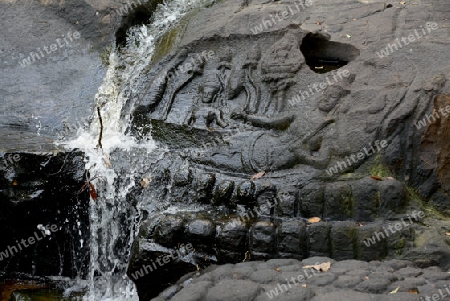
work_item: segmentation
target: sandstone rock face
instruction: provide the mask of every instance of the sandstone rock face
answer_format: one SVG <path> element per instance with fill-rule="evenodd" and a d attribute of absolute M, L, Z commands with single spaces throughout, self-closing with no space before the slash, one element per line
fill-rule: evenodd
<path fill-rule="evenodd" d="M 141 205 L 151 213 L 177 206 L 182 211 L 164 217 L 152 218 L 151 224 L 173 226 L 168 232 L 177 234 L 177 242 L 192 242 L 196 247 L 195 263 L 201 266 L 211 258 L 219 263 L 276 258 L 306 258 L 312 256 L 325 256 L 340 260 L 350 259 L 379 260 L 388 257 L 406 257 L 425 267 L 445 258 L 450 250 L 437 241 L 446 239 L 442 230 L 426 228 L 416 220 L 406 226 L 398 226 L 415 210 L 426 215 L 420 221 L 429 226 L 436 217 L 431 211 L 423 212 L 423 201 L 428 201 L 444 212 L 448 207 L 448 117 L 443 115 L 422 124 L 422 118 L 447 107 L 450 80 L 448 21 L 443 12 L 450 12 L 450 6 L 444 0 L 429 4 L 408 5 L 381 1 L 291 1 L 275 2 L 254 0 L 221 2 L 186 16 L 184 25 L 162 39 L 166 48 L 156 50 L 159 56 L 139 79 L 142 90 L 130 93 L 129 106 L 133 108 L 131 133 L 142 138 L 148 133 L 169 151 L 149 169 L 155 185 L 150 193 L 142 190 L 138 197 Z M 142 231 L 135 244 L 158 241 L 168 247 L 176 242 L 163 240 L 157 231 Z M 370 246 L 367 240 L 397 224 L 398 229 Z M 417 254 L 426 249 L 433 255 L 422 261 Z M 307 220 L 318 216 L 322 222 L 312 223 Z M 156 205 L 151 200 L 165 200 Z M 139 290 L 150 290 L 138 285 Z"/>
<path fill-rule="evenodd" d="M 279 278 L 277 268 L 294 265 L 312 256 L 324 256 L 337 260 L 346 260 L 348 265 L 332 267 L 339 272 L 315 278 L 309 284 L 321 287 L 333 283 L 339 289 L 352 289 L 351 296 L 356 299 L 373 298 L 361 292 L 378 294 L 413 285 L 430 294 L 445 277 L 428 266 L 439 265 L 447 269 L 450 255 L 447 216 L 450 212 L 449 183 L 449 105 L 450 85 L 448 0 L 439 0 L 400 4 L 396 1 L 356 0 L 291 1 L 234 0 L 223 1 L 185 15 L 179 26 L 158 41 L 152 62 L 136 77 L 138 89 L 123 89 L 128 101 L 122 117 L 132 110 L 129 133 L 143 139 L 149 133 L 160 145 L 159 153 L 139 156 L 134 162 L 149 167 L 142 175 L 150 184 L 148 189 L 136 185 L 128 194 L 128 201 L 145 212 L 131 252 L 128 274 L 136 283 L 142 300 L 149 300 L 183 275 L 214 263 L 225 264 L 220 269 L 207 274 L 192 287 L 172 287 L 159 297 L 176 300 L 265 299 L 264 286 Z M 28 1 L 24 7 L 17 1 L 0 1 L 2 27 L 7 29 L 0 44 L 0 64 L 4 70 L 1 80 L 0 151 L 41 151 L 54 149 L 53 140 L 67 126 L 88 124 L 93 110 L 92 101 L 105 71 L 96 52 L 115 40 L 116 45 L 123 46 L 124 34 L 129 27 L 148 19 L 158 1 L 148 1 L 124 13 L 125 1 Z M 8 230 L 28 208 L 22 197 L 30 194 L 32 202 L 43 201 L 32 192 L 45 186 L 46 205 L 52 206 L 52 184 L 34 181 L 24 168 L 18 170 L 18 186 L 0 165 L 1 200 L 6 210 L 0 220 Z M 23 67 L 18 63 L 40 47 L 69 32 L 79 31 L 81 39 L 54 56 L 44 56 Z M 328 300 L 342 293 L 300 288 L 293 295 L 298 299 Z M 172 254 L 181 245 L 191 244 L 195 250 L 159 266 L 157 272 L 147 272 L 157 260 Z M 407 269 L 412 264 L 394 260 L 380 265 L 392 267 L 376 271 L 377 262 L 387 258 L 407 258 L 424 270 L 425 280 L 416 278 L 418 271 Z M 81 164 L 72 164 L 76 174 L 66 184 L 75 192 L 84 182 Z M 3 271 L 29 271 L 31 260 L 18 260 L 9 267 L 0 266 Z M 62 254 L 65 260 L 72 260 L 66 251 L 45 254 L 48 245 L 43 244 L 36 253 L 51 261 Z M 59 263 L 38 261 L 37 274 L 53 274 Z M 49 220 L 67 208 L 57 194 L 57 205 L 44 217 Z M 59 181 L 53 162 L 60 162 L 61 156 L 44 168 L 50 181 Z M 62 275 L 74 276 L 75 272 L 65 265 Z M 410 298 L 412 294 L 400 292 L 391 298 Z M 14 237 L 27 236 L 26 232 L 10 231 Z M 27 24 L 31 31 L 24 36 L 22 24 Z M 233 295 L 232 286 L 246 289 Z M 66 234 L 77 236 L 75 229 L 66 229 Z M 270 259 L 267 264 L 248 261 Z M 373 261 L 370 265 L 350 259 Z M 21 16 L 20 25 L 11 16 Z M 272 264 L 277 257 L 287 260 Z M 425 217 L 410 217 L 423 212 Z M 145 274 L 135 277 L 145 267 Z M 243 262 L 237 267 L 229 264 Z"/>

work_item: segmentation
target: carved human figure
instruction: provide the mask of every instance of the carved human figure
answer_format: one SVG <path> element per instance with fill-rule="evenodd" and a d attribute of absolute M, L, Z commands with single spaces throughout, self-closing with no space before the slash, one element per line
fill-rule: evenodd
<path fill-rule="evenodd" d="M 299 71 L 305 60 L 300 50 L 300 40 L 298 35 L 292 32 L 288 32 L 285 36 L 274 44 L 267 52 L 263 58 L 261 69 L 263 79 L 268 85 L 269 95 L 264 106 L 263 114 L 269 114 L 270 107 L 273 107 L 273 112 L 275 113 L 283 111 L 286 100 L 286 90 L 296 82 L 294 78 L 295 74 Z"/>
<path fill-rule="evenodd" d="M 184 123 L 191 126 L 195 124 L 199 118 L 203 118 L 205 126 L 209 127 L 215 122 L 218 126 L 223 127 L 229 126 L 223 117 L 223 113 L 220 109 L 216 108 L 217 104 L 218 93 L 220 89 L 220 84 L 212 79 L 208 79 L 199 89 L 199 97 L 196 101 L 196 105 L 190 114 L 186 118 Z"/>

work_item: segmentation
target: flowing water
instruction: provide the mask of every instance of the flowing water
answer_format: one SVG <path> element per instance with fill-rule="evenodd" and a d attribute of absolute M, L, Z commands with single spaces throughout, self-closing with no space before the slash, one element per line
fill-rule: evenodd
<path fill-rule="evenodd" d="M 88 129 L 80 129 L 76 139 L 63 142 L 67 149 L 79 148 L 86 153 L 85 167 L 98 194 L 98 199 L 90 199 L 90 240 L 86 242 L 81 240 L 79 244 L 90 243 L 90 262 L 88 279 L 81 280 L 65 292 L 68 294 L 78 290 L 87 290 L 82 300 L 138 300 L 134 285 L 126 275 L 126 271 L 130 249 L 143 213 L 126 199 L 135 185 L 140 185 L 142 174 L 147 169 L 144 165 L 152 163 L 148 160 L 157 149 L 151 137 L 140 141 L 126 134 L 130 124 L 129 112 L 124 112 L 127 107 L 132 108 L 133 104 L 125 106 L 128 100 L 125 91 L 134 93 L 138 87 L 137 82 L 144 69 L 151 63 L 156 41 L 166 32 L 175 26 L 186 13 L 193 9 L 209 4 L 202 0 L 174 0 L 158 6 L 149 25 L 132 28 L 127 39 L 127 46 L 125 50 L 111 52 L 109 66 L 103 82 L 95 98 L 96 105 L 101 108 L 103 131 L 101 142 L 102 148 L 98 147 L 98 142 L 100 127 L 99 119 L 96 112 L 93 120 Z"/>

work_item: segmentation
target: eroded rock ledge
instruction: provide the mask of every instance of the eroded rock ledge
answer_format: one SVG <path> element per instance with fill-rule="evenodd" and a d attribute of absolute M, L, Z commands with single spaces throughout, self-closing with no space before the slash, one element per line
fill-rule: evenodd
<path fill-rule="evenodd" d="M 183 277 L 177 284 L 167 289 L 151 301 L 227 301 L 231 300 L 250 301 L 266 301 L 270 300 L 289 301 L 345 301 L 361 301 L 372 300 L 387 301 L 391 300 L 418 301 L 436 295 L 440 298 L 450 295 L 450 273 L 437 267 L 417 268 L 411 262 L 403 260 L 374 261 L 368 262 L 353 260 L 336 261 L 325 257 L 312 257 L 301 261 L 290 259 L 275 259 L 264 262 L 258 261 L 224 265 L 216 267 L 212 267 L 201 273 L 192 273 Z M 331 262 L 331 268 L 325 272 L 303 267 Z"/>

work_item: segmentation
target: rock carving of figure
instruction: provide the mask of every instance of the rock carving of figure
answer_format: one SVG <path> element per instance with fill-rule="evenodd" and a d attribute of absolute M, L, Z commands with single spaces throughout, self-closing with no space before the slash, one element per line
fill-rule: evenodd
<path fill-rule="evenodd" d="M 195 64 L 188 63 L 184 64 L 185 69 L 176 76 L 173 75 L 170 79 L 170 82 L 173 82 L 169 89 L 167 99 L 165 105 L 163 105 L 162 114 L 162 120 L 166 120 L 169 113 L 170 113 L 176 94 L 184 87 L 197 75 L 203 74 L 204 61 L 203 60 Z M 188 61 L 193 61 L 189 57 L 188 55 Z"/>
<path fill-rule="evenodd" d="M 247 54 L 247 59 L 243 66 L 245 74 L 245 81 L 244 86 L 246 94 L 246 101 L 244 107 L 244 112 L 253 114 L 257 113 L 261 96 L 261 90 L 259 84 L 255 80 L 253 74 L 253 70 L 257 70 L 258 63 L 261 57 L 261 53 L 259 48 L 256 44 L 251 52 Z"/>
<path fill-rule="evenodd" d="M 205 126 L 209 127 L 215 122 L 219 126 L 223 128 L 229 125 L 223 118 L 223 113 L 220 109 L 216 108 L 220 89 L 220 84 L 212 79 L 207 80 L 199 89 L 199 97 L 196 101 L 196 105 L 193 110 L 186 118 L 184 123 L 191 126 L 195 124 L 199 119 L 203 118 Z"/>
<path fill-rule="evenodd" d="M 271 106 L 273 106 L 273 111 L 278 112 L 283 111 L 286 98 L 286 90 L 297 81 L 293 78 L 300 69 L 305 60 L 300 50 L 300 41 L 298 36 L 292 32 L 288 32 L 285 36 L 274 44 L 265 55 L 262 61 L 263 62 L 261 67 L 263 80 L 268 83 L 270 94 L 270 96 L 266 102 L 263 113 L 268 114 Z"/>

